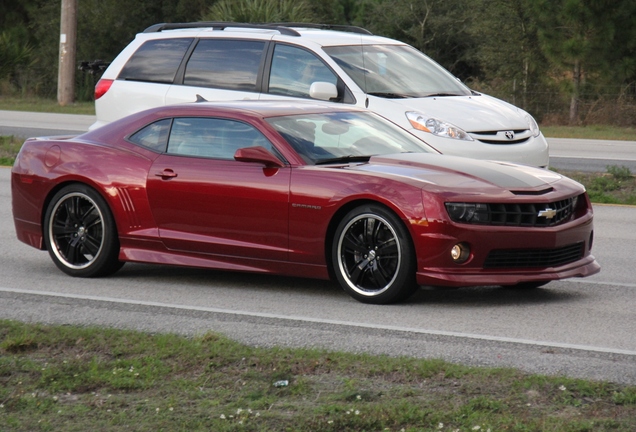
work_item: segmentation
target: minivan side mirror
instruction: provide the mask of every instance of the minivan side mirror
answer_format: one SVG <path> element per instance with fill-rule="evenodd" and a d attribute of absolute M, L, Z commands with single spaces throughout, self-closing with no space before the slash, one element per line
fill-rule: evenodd
<path fill-rule="evenodd" d="M 328 101 L 334 98 L 338 98 L 338 93 L 337 88 L 334 84 L 326 82 L 317 81 L 312 83 L 310 87 L 309 94 L 311 98 L 315 99 Z"/>

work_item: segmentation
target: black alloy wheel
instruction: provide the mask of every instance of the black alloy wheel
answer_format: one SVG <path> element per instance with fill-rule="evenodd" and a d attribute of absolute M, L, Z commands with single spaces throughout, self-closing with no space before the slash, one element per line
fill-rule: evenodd
<path fill-rule="evenodd" d="M 332 263 L 336 277 L 343 289 L 356 299 L 364 303 L 385 304 L 401 301 L 413 294 L 417 287 L 415 280 L 416 259 L 410 235 L 400 219 L 389 210 L 379 205 L 371 204 L 356 208 L 348 213 L 340 223 L 336 231 L 332 249 Z"/>
<path fill-rule="evenodd" d="M 73 184 L 65 187 L 55 194 L 48 207 L 45 215 L 44 238 L 46 246 L 52 259 L 58 268 L 71 276 L 86 277 L 104 276 L 115 272 L 124 264 L 118 260 L 119 244 L 115 223 L 109 208 L 104 199 L 94 190 L 84 184 Z"/>

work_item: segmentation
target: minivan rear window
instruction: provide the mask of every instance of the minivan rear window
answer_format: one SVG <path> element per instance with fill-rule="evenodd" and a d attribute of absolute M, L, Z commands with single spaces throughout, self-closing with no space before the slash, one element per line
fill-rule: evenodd
<path fill-rule="evenodd" d="M 187 64 L 184 79 L 184 85 L 246 91 L 256 91 L 256 83 L 261 62 L 263 55 L 265 43 L 261 41 L 212 39 L 202 39 L 198 43 Z"/>
<path fill-rule="evenodd" d="M 186 52 L 193 41 L 193 38 L 174 38 L 176 39 L 156 40 L 151 40 L 146 42 L 135 52 L 119 74 L 118 79 L 136 81 L 140 81 L 172 84 L 176 74 Z"/>

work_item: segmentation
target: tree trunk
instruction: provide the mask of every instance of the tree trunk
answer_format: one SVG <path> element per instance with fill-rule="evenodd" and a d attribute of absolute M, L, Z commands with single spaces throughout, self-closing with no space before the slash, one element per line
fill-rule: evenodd
<path fill-rule="evenodd" d="M 60 33 L 59 56 L 58 85 L 57 98 L 59 105 L 64 106 L 74 103 L 75 93 L 76 45 L 78 0 L 62 0 L 61 5 L 61 18 Z"/>
<path fill-rule="evenodd" d="M 576 59 L 574 63 L 573 76 L 573 89 L 570 106 L 569 121 L 569 125 L 576 125 L 578 122 L 579 100 L 580 90 L 581 73 L 580 60 Z"/>

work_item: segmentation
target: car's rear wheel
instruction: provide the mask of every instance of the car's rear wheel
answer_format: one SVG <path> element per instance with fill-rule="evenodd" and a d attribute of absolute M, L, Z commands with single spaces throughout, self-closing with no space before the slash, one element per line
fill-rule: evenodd
<path fill-rule="evenodd" d="M 71 276 L 86 277 L 104 276 L 116 272 L 123 264 L 118 260 L 119 248 L 119 243 L 114 219 L 106 202 L 98 193 L 88 186 L 80 184 L 74 184 L 65 187 L 55 194 L 48 207 L 45 215 L 44 238 L 46 246 L 52 259 L 58 268 Z"/>
<path fill-rule="evenodd" d="M 385 304 L 403 300 L 410 296 L 417 288 L 415 280 L 416 263 L 414 250 L 409 233 L 399 218 L 389 210 L 379 205 L 370 204 L 358 207 L 348 213 L 342 220 L 337 227 L 332 248 L 332 263 L 337 280 L 346 292 L 356 299 L 364 303 Z"/>

